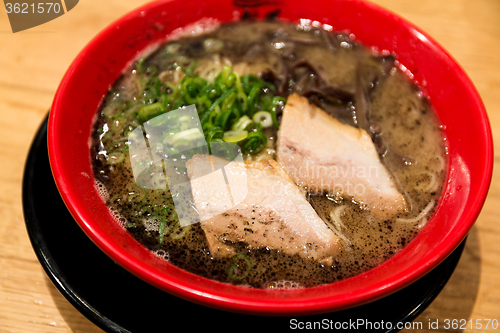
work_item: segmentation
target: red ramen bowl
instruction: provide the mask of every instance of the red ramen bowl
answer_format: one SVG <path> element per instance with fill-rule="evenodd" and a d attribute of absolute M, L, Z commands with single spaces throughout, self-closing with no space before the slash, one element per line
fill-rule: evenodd
<path fill-rule="evenodd" d="M 48 132 L 48 144 L 51 169 L 62 198 L 76 221 L 92 241 L 113 260 L 135 275 L 160 289 L 187 300 L 223 310 L 264 315 L 297 315 L 337 311 L 376 300 L 407 286 L 423 276 L 445 259 L 464 239 L 473 225 L 481 209 L 489 187 L 492 172 L 493 150 L 490 126 L 483 104 L 474 86 L 461 68 L 443 48 L 416 27 L 392 13 L 364 1 L 318 0 L 307 2 L 297 0 L 275 1 L 264 1 L 262 6 L 249 8 L 247 13 L 260 19 L 271 13 L 279 18 L 298 23 L 300 19 L 310 20 L 315 24 L 327 24 L 337 31 L 349 31 L 359 41 L 370 47 L 395 53 L 400 63 L 427 94 L 442 124 L 446 141 L 448 162 L 445 188 L 434 215 L 418 236 L 399 252 L 381 265 L 364 273 L 339 282 L 315 287 L 291 290 L 276 290 L 256 289 L 221 283 L 198 276 L 176 267 L 147 250 L 116 222 L 96 189 L 91 164 L 89 148 L 92 125 L 102 99 L 123 70 L 146 49 L 163 41 L 173 31 L 204 18 L 213 18 L 221 22 L 233 21 L 245 14 L 244 1 L 216 0 L 199 1 L 185 0 L 153 1 L 114 22 L 91 41 L 81 52 L 68 69 L 57 91 L 50 113 Z"/>

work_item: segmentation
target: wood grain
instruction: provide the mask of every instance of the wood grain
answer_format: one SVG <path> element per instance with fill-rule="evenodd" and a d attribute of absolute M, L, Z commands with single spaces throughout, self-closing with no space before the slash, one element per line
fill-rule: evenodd
<path fill-rule="evenodd" d="M 12 34 L 3 6 L 0 10 L 0 125 L 2 133 L 0 137 L 0 217 L 0 332 L 102 332 L 77 311 L 54 287 L 39 264 L 30 243 L 24 224 L 21 200 L 21 187 L 24 164 L 32 140 L 50 105 L 59 81 L 72 60 L 88 41 L 108 24 L 144 2 L 139 0 L 83 0 L 70 12 L 55 20 L 29 30 Z M 500 142 L 500 20 L 500 0 L 371 0 L 376 3 L 400 15 L 420 27 L 447 49 L 466 71 L 476 86 L 487 108 L 495 142 Z M 443 291 L 431 305 L 414 321 L 423 323 L 424 330 L 406 330 L 406 332 L 426 331 L 428 322 L 438 320 L 443 324 L 445 319 L 500 319 L 500 226 L 496 209 L 500 206 L 500 174 L 496 167 L 488 197 L 475 226 L 471 232 L 462 258 L 455 272 Z M 500 161 L 499 148 L 495 146 L 495 167 Z M 464 332 L 487 332 L 492 330 L 466 328 Z M 453 332 L 462 330 L 448 330 L 443 325 L 434 332 Z"/>

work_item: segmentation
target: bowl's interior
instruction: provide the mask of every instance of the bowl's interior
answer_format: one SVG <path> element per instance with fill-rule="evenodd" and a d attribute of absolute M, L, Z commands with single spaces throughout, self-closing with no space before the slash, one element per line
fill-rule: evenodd
<path fill-rule="evenodd" d="M 118 20 L 96 37 L 77 57 L 64 77 L 56 94 L 50 115 L 48 138 L 50 162 L 59 191 L 75 219 L 90 238 L 116 262 L 146 281 L 162 289 L 189 300 L 228 310 L 261 314 L 303 314 L 337 310 L 374 300 L 397 290 L 425 274 L 450 254 L 466 235 L 480 211 L 490 183 L 492 164 L 492 140 L 488 121 L 482 102 L 468 77 L 447 53 L 431 39 L 407 22 L 388 12 L 368 3 L 360 1 L 326 1 L 316 0 L 314 4 L 293 0 L 251 9 L 252 14 L 263 17 L 272 10 L 280 9 L 279 18 L 295 21 L 306 19 L 330 25 L 337 31 L 348 30 L 366 45 L 396 53 L 400 62 L 427 93 L 444 127 L 449 158 L 446 188 L 434 216 L 418 237 L 392 258 L 376 268 L 365 273 L 334 284 L 298 290 L 259 290 L 223 284 L 205 279 L 179 269 L 159 259 L 143 247 L 114 221 L 95 188 L 90 162 L 89 145 L 91 126 L 99 104 L 110 86 L 132 60 L 136 59 L 147 46 L 161 41 L 173 30 L 206 17 L 216 18 L 220 21 L 230 21 L 242 15 L 244 9 L 236 6 L 229 0 L 181 1 L 155 1 Z"/>

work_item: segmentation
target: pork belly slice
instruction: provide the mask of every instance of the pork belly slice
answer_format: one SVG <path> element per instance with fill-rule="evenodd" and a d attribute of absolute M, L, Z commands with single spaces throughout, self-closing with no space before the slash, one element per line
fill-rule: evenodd
<path fill-rule="evenodd" d="M 200 215 L 201 225 L 206 235 L 211 253 L 215 257 L 227 257 L 235 254 L 232 244 L 242 242 L 251 248 L 267 248 L 279 250 L 290 255 L 298 255 L 328 264 L 343 247 L 340 240 L 317 214 L 303 194 L 275 160 L 236 162 L 231 162 L 211 155 L 195 155 L 186 164 L 195 206 Z M 214 183 L 207 174 L 207 167 L 210 163 L 214 167 L 225 165 L 224 170 L 228 183 Z M 223 192 L 229 193 L 237 204 L 229 208 Z M 242 170 L 245 175 L 245 181 L 241 181 Z"/>
<path fill-rule="evenodd" d="M 372 211 L 374 215 L 384 218 L 388 218 L 407 209 L 404 196 L 400 193 L 391 175 L 381 161 L 374 145 L 369 135 L 365 130 L 344 124 L 332 117 L 316 106 L 310 104 L 306 98 L 293 94 L 288 99 L 283 112 L 280 128 L 278 135 L 277 160 L 295 183 L 313 193 L 325 193 L 339 194 L 350 199 Z"/>

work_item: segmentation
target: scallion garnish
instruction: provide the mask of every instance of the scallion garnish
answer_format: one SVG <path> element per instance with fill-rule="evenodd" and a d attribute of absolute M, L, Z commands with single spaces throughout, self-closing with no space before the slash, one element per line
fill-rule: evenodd
<path fill-rule="evenodd" d="M 233 264 L 228 270 L 228 275 L 231 280 L 240 281 L 246 278 L 249 274 L 253 267 L 251 260 L 243 253 L 238 253 L 233 259 Z"/>

